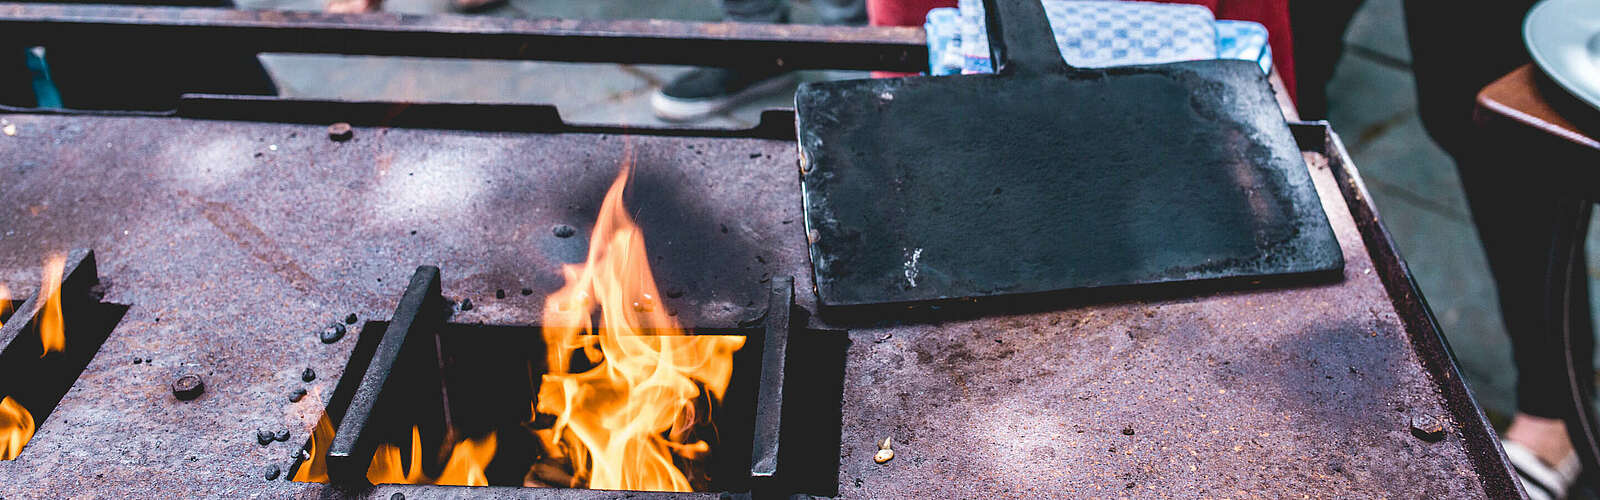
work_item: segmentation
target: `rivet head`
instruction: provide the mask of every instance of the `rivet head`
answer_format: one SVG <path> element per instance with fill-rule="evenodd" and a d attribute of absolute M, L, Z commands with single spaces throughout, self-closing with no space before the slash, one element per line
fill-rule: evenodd
<path fill-rule="evenodd" d="M 190 374 L 182 376 L 172 383 L 171 388 L 173 394 L 177 399 L 185 401 L 192 400 L 202 395 L 205 389 L 203 380 L 197 375 Z"/>
<path fill-rule="evenodd" d="M 1439 419 L 1430 414 L 1424 413 L 1414 413 L 1409 417 L 1411 433 L 1419 439 L 1429 442 L 1435 442 L 1441 440 L 1445 434 L 1445 427 L 1443 422 Z"/>
<path fill-rule="evenodd" d="M 320 339 L 323 344 L 332 344 L 338 342 L 345 334 L 347 330 L 343 324 L 335 322 L 324 328 L 320 333 Z"/>
<path fill-rule="evenodd" d="M 328 128 L 329 139 L 338 142 L 346 141 L 353 138 L 353 129 L 349 123 L 341 122 L 332 124 Z"/>

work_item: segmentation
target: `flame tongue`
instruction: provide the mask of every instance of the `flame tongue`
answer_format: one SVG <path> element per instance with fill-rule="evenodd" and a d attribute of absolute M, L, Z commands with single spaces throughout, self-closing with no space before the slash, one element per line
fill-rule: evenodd
<path fill-rule="evenodd" d="M 35 427 L 34 421 L 30 413 L 12 398 L 8 396 L 0 400 L 0 460 L 13 460 L 20 454 L 22 448 L 32 437 Z"/>
<path fill-rule="evenodd" d="M 0 284 L 0 315 L 3 315 L 10 311 L 11 304 L 10 289 L 3 284 Z M 3 326 L 3 322 L 0 322 L 0 326 Z"/>
<path fill-rule="evenodd" d="M 484 469 L 492 459 L 496 448 L 495 435 L 491 433 L 480 439 L 469 439 L 457 443 L 449 460 L 438 478 L 427 478 L 422 469 L 422 446 L 419 429 L 413 426 L 410 443 L 409 467 L 402 465 L 402 453 L 398 447 L 387 443 L 379 445 L 369 466 L 366 479 L 373 484 L 429 484 L 459 486 L 488 486 L 488 481 Z"/>
<path fill-rule="evenodd" d="M 552 431 L 541 433 L 553 455 L 566 455 L 573 465 L 575 481 L 591 488 L 666 491 L 691 491 L 689 479 L 675 464 L 674 456 L 694 459 L 709 448 L 703 441 L 690 441 L 697 403 L 703 394 L 720 401 L 732 376 L 732 356 L 745 342 L 739 336 L 685 336 L 677 321 L 656 304 L 657 288 L 649 266 L 643 235 L 624 207 L 622 197 L 631 169 L 632 149 L 628 150 L 620 173 L 604 199 L 591 239 L 586 263 L 564 266 L 566 286 L 547 298 L 543 317 L 549 369 L 540 386 L 536 411 L 558 416 Z M 590 369 L 573 374 L 575 354 L 581 350 Z M 601 327 L 596 330 L 591 314 L 598 307 Z"/>
<path fill-rule="evenodd" d="M 57 254 L 47 258 L 43 268 L 39 296 L 44 298 L 44 304 L 37 321 L 42 348 L 41 357 L 51 353 L 64 351 L 65 345 L 60 290 L 65 261 L 65 255 Z"/>
<path fill-rule="evenodd" d="M 329 482 L 326 459 L 327 453 L 335 434 L 335 430 L 327 414 L 323 412 L 313 432 L 308 452 L 310 456 L 298 469 L 291 480 L 300 482 Z M 311 401 L 321 401 L 318 397 L 312 396 Z"/>

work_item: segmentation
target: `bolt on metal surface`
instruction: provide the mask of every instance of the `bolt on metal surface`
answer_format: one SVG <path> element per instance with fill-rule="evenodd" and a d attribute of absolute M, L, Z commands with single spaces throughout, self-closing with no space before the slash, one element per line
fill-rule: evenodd
<path fill-rule="evenodd" d="M 191 374 L 182 376 L 172 383 L 171 388 L 173 395 L 180 400 L 186 401 L 195 399 L 201 395 L 205 389 L 203 381 L 198 375 Z"/>
<path fill-rule="evenodd" d="M 341 122 L 332 124 L 328 128 L 329 138 L 336 142 L 343 142 L 353 138 L 353 129 L 349 123 Z"/>
<path fill-rule="evenodd" d="M 347 330 L 344 324 L 335 322 L 324 328 L 320 334 L 320 339 L 323 344 L 332 344 L 338 342 L 346 334 Z"/>
<path fill-rule="evenodd" d="M 1409 419 L 1411 433 L 1416 437 L 1428 442 L 1435 442 L 1441 440 L 1445 434 L 1445 427 L 1442 421 L 1430 414 L 1424 413 L 1413 413 Z"/>

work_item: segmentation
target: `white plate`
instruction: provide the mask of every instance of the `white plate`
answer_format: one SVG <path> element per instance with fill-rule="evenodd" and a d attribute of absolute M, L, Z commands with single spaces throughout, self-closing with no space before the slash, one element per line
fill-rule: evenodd
<path fill-rule="evenodd" d="M 1533 7 L 1526 16 L 1523 27 L 1524 41 L 1536 64 L 1560 86 L 1592 106 L 1600 108 L 1600 0 L 1544 0 Z"/>

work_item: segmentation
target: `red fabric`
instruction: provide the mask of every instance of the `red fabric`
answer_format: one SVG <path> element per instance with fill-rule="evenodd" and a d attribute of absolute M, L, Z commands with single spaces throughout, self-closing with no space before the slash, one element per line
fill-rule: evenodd
<path fill-rule="evenodd" d="M 1292 44 L 1287 0 L 1158 0 L 1170 3 L 1182 3 L 1200 5 L 1210 8 L 1219 19 L 1252 21 L 1265 25 L 1269 32 L 1269 42 L 1273 51 L 1274 65 L 1290 95 L 1291 99 L 1295 98 L 1295 81 Z M 923 26 L 928 10 L 939 7 L 955 7 L 955 0 L 867 0 L 869 21 L 875 26 Z"/>
<path fill-rule="evenodd" d="M 910 26 L 921 27 L 926 19 L 927 12 L 935 8 L 946 7 L 956 7 L 957 0 L 867 0 L 867 8 L 869 21 L 872 26 Z M 881 71 L 874 71 L 871 75 L 875 78 L 886 78 L 906 76 L 913 76 L 919 73 L 908 73 Z"/>
<path fill-rule="evenodd" d="M 1253 21 L 1265 26 L 1269 33 L 1269 41 L 1273 54 L 1273 62 L 1292 100 L 1296 98 L 1292 35 L 1290 28 L 1288 0 L 1160 0 L 1169 3 L 1182 3 L 1200 5 L 1210 8 L 1218 19 Z"/>
<path fill-rule="evenodd" d="M 867 0 L 867 6 L 869 21 L 873 26 L 922 26 L 926 18 L 927 12 L 935 8 L 946 7 L 956 7 L 958 0 Z"/>

